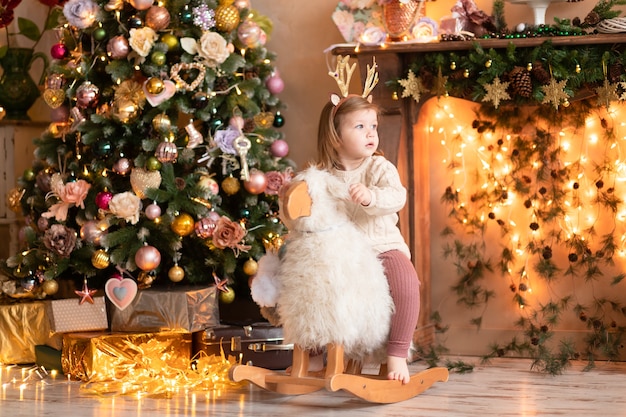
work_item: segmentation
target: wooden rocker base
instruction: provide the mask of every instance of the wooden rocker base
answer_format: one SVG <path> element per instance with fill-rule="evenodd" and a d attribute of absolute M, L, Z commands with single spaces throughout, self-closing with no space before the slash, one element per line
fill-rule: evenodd
<path fill-rule="evenodd" d="M 335 345 L 328 345 L 328 362 L 323 377 L 308 374 L 308 366 L 309 358 L 308 353 L 296 346 L 294 347 L 293 362 L 291 374 L 281 373 L 263 368 L 247 365 L 237 365 L 231 368 L 230 377 L 233 381 L 238 382 L 246 380 L 266 390 L 288 395 L 301 395 L 325 389 L 332 392 L 344 390 L 364 400 L 375 403 L 391 403 L 403 401 L 417 396 L 429 388 L 436 382 L 446 382 L 448 378 L 448 369 L 443 367 L 427 369 L 411 376 L 410 380 L 407 384 L 403 384 L 399 381 L 386 379 L 383 375 L 375 376 L 344 373 L 343 347 Z"/>

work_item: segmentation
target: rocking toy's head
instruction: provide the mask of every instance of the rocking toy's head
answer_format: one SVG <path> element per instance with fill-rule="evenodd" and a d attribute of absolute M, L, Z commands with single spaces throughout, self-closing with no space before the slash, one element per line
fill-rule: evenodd
<path fill-rule="evenodd" d="M 313 232 L 323 230 L 335 225 L 348 221 L 345 202 L 349 199 L 348 186 L 326 171 L 315 167 L 310 167 L 297 175 L 281 193 L 280 206 L 281 218 L 290 231 L 298 231 Z"/>

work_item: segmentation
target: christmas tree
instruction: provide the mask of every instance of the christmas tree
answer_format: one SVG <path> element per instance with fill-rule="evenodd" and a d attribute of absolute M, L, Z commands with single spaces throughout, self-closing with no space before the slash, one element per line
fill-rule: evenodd
<path fill-rule="evenodd" d="M 256 262 L 269 246 L 279 246 L 284 229 L 278 217 L 277 193 L 281 185 L 290 178 L 293 167 L 287 156 L 288 146 L 277 129 L 284 123 L 278 96 L 284 86 L 273 62 L 275 57 L 265 46 L 272 22 L 252 9 L 249 0 L 106 0 L 69 0 L 59 4 L 59 42 L 52 46 L 43 98 L 51 108 L 52 123 L 36 141 L 35 163 L 23 174 L 10 196 L 11 207 L 26 217 L 24 250 L 4 262 L 4 269 L 16 285 L 15 294 L 27 292 L 38 297 L 56 293 L 59 280 L 72 280 L 86 292 L 102 287 L 111 277 L 132 277 L 141 287 L 177 283 L 208 284 L 218 282 L 225 295 L 233 295 L 229 287 L 248 289 L 248 281 L 256 271 Z"/>

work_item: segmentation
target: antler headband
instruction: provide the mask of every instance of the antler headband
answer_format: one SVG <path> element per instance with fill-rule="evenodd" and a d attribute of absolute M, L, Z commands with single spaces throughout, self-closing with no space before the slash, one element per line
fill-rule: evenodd
<path fill-rule="evenodd" d="M 350 56 L 344 56 L 338 55 L 335 72 L 329 70 L 329 75 L 336 80 L 342 97 L 336 94 L 331 94 L 331 101 L 336 108 L 348 97 L 352 95 L 349 92 L 349 86 L 352 75 L 356 67 L 356 63 L 349 65 Z M 371 102 L 372 98 L 370 94 L 378 82 L 379 78 L 376 69 L 375 57 L 373 57 L 373 66 L 367 65 L 367 75 L 361 96 Z"/>

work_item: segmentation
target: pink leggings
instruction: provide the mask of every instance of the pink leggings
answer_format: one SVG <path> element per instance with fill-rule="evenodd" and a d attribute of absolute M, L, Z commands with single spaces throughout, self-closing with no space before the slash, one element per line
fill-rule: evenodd
<path fill-rule="evenodd" d="M 387 350 L 387 355 L 392 356 L 406 358 L 418 319 L 420 308 L 420 282 L 412 262 L 405 254 L 397 250 L 392 250 L 378 255 L 383 265 L 392 297 L 395 307 L 395 311 L 391 319 L 391 325 Z"/>

